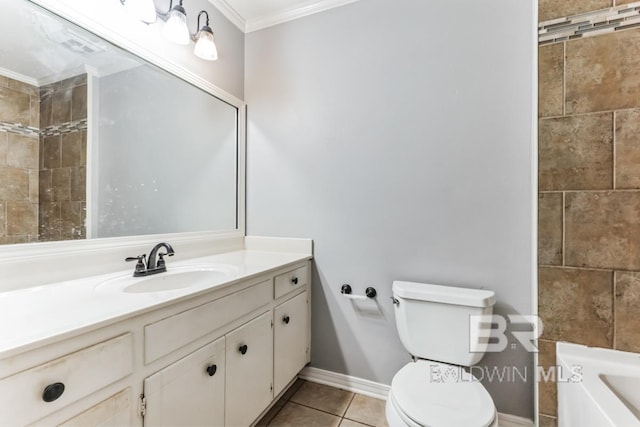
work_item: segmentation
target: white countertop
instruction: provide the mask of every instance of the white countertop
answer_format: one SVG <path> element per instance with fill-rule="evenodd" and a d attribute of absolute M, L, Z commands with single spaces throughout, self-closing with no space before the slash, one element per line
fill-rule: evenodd
<path fill-rule="evenodd" d="M 114 273 L 89 277 L 0 293 L 0 360 L 33 348 L 48 344 L 54 341 L 84 333 L 163 306 L 216 289 L 220 289 L 276 268 L 280 268 L 298 262 L 310 259 L 311 255 L 305 254 L 248 250 L 240 250 L 226 253 L 190 259 L 172 263 L 171 257 L 167 261 L 168 272 L 173 267 L 201 264 L 220 265 L 237 271 L 237 277 L 216 285 L 204 287 L 188 287 L 169 291 L 142 293 L 133 293 L 96 291 L 96 285 L 114 277 L 132 274 L 133 266 L 126 265 L 127 269 Z"/>

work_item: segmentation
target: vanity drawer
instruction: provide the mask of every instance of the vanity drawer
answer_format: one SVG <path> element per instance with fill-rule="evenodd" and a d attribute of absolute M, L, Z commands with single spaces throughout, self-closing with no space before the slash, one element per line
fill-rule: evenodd
<path fill-rule="evenodd" d="M 200 306 L 148 325 L 144 327 L 145 351 L 145 364 L 148 364 L 198 339 L 270 302 L 272 298 L 272 280 L 266 280 L 248 288 Z"/>
<path fill-rule="evenodd" d="M 0 414 L 0 425 L 27 425 L 91 394 L 133 373 L 133 338 L 131 332 L 123 335 L 81 350 L 12 376 L 0 381 L 0 399 L 3 408 Z M 64 389 L 57 399 L 48 402 L 44 399 L 52 400 L 57 393 L 50 393 L 54 389 L 59 392 L 63 387 L 57 383 L 64 385 Z"/>
<path fill-rule="evenodd" d="M 275 297 L 276 299 L 295 289 L 301 288 L 307 284 L 308 278 L 308 264 L 305 265 L 296 269 L 282 274 L 275 277 Z"/>

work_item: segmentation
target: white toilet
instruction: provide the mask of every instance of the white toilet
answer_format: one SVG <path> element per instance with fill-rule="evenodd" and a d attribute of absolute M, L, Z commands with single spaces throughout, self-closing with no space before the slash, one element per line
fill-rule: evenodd
<path fill-rule="evenodd" d="M 470 334 L 477 334 L 480 326 L 469 321 L 471 315 L 491 315 L 495 301 L 493 291 L 450 287 L 410 282 L 394 281 L 393 288 L 396 322 L 401 341 L 414 360 L 399 370 L 393 378 L 386 406 L 386 417 L 390 427 L 498 427 L 496 408 L 488 392 L 474 377 L 463 368 L 478 363 L 484 355 L 486 344 L 470 352 Z"/>

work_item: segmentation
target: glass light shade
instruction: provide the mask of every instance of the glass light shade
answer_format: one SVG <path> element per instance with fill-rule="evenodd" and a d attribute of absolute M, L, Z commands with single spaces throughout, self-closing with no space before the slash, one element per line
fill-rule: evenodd
<path fill-rule="evenodd" d="M 135 17 L 145 23 L 150 24 L 155 23 L 157 16 L 155 6 L 153 0 L 126 0 L 124 5 L 128 12 Z"/>
<path fill-rule="evenodd" d="M 204 26 L 198 33 L 196 37 L 196 43 L 194 49 L 194 54 L 200 58 L 212 61 L 217 60 L 218 56 L 217 48 L 214 41 L 213 32 L 209 29 L 211 28 Z"/>
<path fill-rule="evenodd" d="M 190 44 L 190 35 L 186 21 L 186 14 L 184 9 L 180 6 L 175 6 L 168 14 L 168 18 L 162 31 L 164 37 L 169 40 L 175 43 L 185 45 Z"/>

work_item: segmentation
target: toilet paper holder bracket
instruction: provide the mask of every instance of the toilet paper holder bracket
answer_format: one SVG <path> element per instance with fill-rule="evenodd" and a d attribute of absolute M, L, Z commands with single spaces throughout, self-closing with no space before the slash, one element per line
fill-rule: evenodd
<path fill-rule="evenodd" d="M 372 287 L 367 287 L 365 291 L 365 295 L 367 298 L 371 298 L 371 299 L 376 297 L 377 293 L 376 289 Z M 352 287 L 348 284 L 343 284 L 341 288 L 341 294 L 346 295 L 352 295 Z M 354 294 L 353 297 L 357 297 Z"/>

